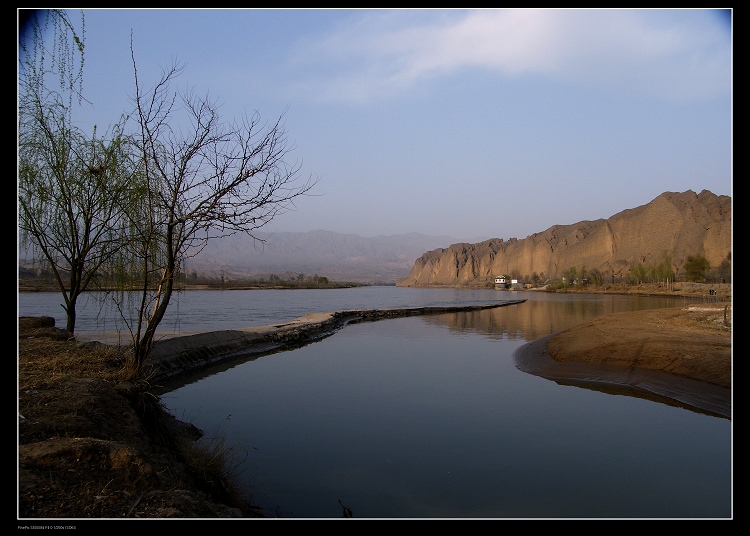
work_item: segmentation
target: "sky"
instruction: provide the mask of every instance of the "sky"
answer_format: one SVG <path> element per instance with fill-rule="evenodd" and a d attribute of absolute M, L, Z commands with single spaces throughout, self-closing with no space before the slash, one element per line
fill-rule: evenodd
<path fill-rule="evenodd" d="M 706 191 L 732 196 L 733 154 L 732 96 L 733 46 L 731 10 L 674 9 L 83 9 L 85 56 L 83 90 L 89 104 L 76 111 L 76 122 L 85 130 L 106 128 L 131 108 L 134 83 L 131 42 L 141 84 L 151 86 L 174 60 L 185 66 L 177 84 L 219 101 L 222 119 L 229 122 L 256 111 L 270 123 L 281 117 L 291 146 L 290 159 L 300 163 L 299 180 L 318 179 L 310 195 L 298 198 L 292 211 L 277 216 L 265 230 L 303 232 L 319 229 L 369 237 L 417 232 L 475 242 L 491 238 L 523 238 L 551 227 L 604 218 L 648 203 L 663 192 Z M 80 10 L 67 10 L 71 20 L 80 24 Z"/>

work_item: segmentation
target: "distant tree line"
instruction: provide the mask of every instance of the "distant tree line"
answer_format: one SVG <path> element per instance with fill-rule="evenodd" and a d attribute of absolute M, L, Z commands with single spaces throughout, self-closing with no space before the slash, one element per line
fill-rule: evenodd
<path fill-rule="evenodd" d="M 228 277 L 223 274 L 215 275 L 199 274 L 193 270 L 188 278 L 180 277 L 178 281 L 188 286 L 206 286 L 212 288 L 243 288 L 247 287 L 258 288 L 346 288 L 365 285 L 355 282 L 335 282 L 324 276 L 314 275 L 306 275 L 302 273 L 279 275 L 272 273 L 266 276 L 248 277 Z"/>
<path fill-rule="evenodd" d="M 672 256 L 665 251 L 660 259 L 646 264 L 642 262 L 635 262 L 624 273 L 616 274 L 612 271 L 604 272 L 598 269 L 588 269 L 584 266 L 577 267 L 573 266 L 565 269 L 559 279 L 548 279 L 543 272 L 523 276 L 519 270 L 512 270 L 510 277 L 520 283 L 529 283 L 535 287 L 546 285 L 551 289 L 579 288 L 587 285 L 600 286 L 611 283 L 623 283 L 633 285 L 652 283 L 667 285 L 680 281 L 710 283 L 732 283 L 731 251 L 718 267 L 712 267 L 704 255 L 699 254 L 688 256 L 680 271 L 675 268 Z"/>

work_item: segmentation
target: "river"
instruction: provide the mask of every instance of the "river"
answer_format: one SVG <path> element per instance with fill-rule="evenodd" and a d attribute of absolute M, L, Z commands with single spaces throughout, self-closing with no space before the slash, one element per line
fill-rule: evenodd
<path fill-rule="evenodd" d="M 521 304 L 479 311 L 393 319 L 349 325 L 332 336 L 300 348 L 209 370 L 197 378 L 174 383 L 161 398 L 172 414 L 204 430 L 203 444 L 228 448 L 230 466 L 239 482 L 267 516 L 286 518 L 341 518 L 343 504 L 358 518 L 435 519 L 659 518 L 723 519 L 732 517 L 732 420 L 649 400 L 560 384 L 519 371 L 512 356 L 521 345 L 605 313 L 682 305 L 684 299 L 590 294 L 561 294 L 484 290 L 363 287 L 348 289 L 316 290 L 188 291 L 178 294 L 160 331 L 196 332 L 271 324 L 313 312 L 431 305 L 482 304 L 498 300 L 527 299 Z M 24 293 L 19 296 L 19 315 L 48 315 L 65 324 L 55 293 Z M 109 312 L 89 299 L 79 312 L 77 332 L 89 333 L 120 328 Z"/>

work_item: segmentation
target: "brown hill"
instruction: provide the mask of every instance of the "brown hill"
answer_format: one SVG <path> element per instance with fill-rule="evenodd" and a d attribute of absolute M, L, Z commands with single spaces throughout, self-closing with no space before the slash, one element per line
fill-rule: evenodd
<path fill-rule="evenodd" d="M 674 270 L 678 275 L 689 256 L 704 255 L 712 267 L 718 267 L 731 251 L 732 239 L 731 197 L 716 195 L 705 189 L 699 194 L 689 190 L 683 193 L 665 192 L 646 205 L 623 211 L 605 220 L 585 221 L 570 225 L 557 225 L 523 239 L 492 239 L 475 244 L 459 243 L 427 252 L 417 259 L 408 276 L 397 282 L 397 286 L 488 286 L 496 275 L 522 274 L 524 278 L 535 273 L 553 279 L 560 278 L 564 271 L 572 267 L 599 270 L 607 280 L 624 278 L 635 263 L 649 264 L 662 262 L 666 254 L 671 256 Z"/>

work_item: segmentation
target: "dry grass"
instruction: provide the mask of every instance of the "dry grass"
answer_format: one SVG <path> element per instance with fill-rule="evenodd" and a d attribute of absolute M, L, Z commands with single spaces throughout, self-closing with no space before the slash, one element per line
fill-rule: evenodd
<path fill-rule="evenodd" d="M 125 354 L 120 350 L 100 345 L 86 346 L 70 341 L 58 332 L 45 328 L 41 331 L 19 330 L 18 351 L 18 484 L 18 519 L 59 518 L 122 518 L 126 517 L 175 518 L 261 517 L 259 511 L 238 488 L 233 478 L 237 465 L 232 462 L 233 452 L 220 440 L 195 442 L 202 435 L 196 428 L 176 420 L 165 411 L 158 397 L 152 393 L 148 378 L 133 371 Z"/>
<path fill-rule="evenodd" d="M 198 441 L 183 442 L 181 451 L 188 466 L 193 473 L 199 476 L 199 480 L 204 491 L 212 495 L 223 497 L 227 502 L 236 503 L 251 495 L 243 486 L 241 477 L 242 473 L 241 468 L 247 457 L 247 452 L 241 452 L 232 446 L 228 446 L 230 433 L 218 431 L 210 436 L 204 436 Z"/>

